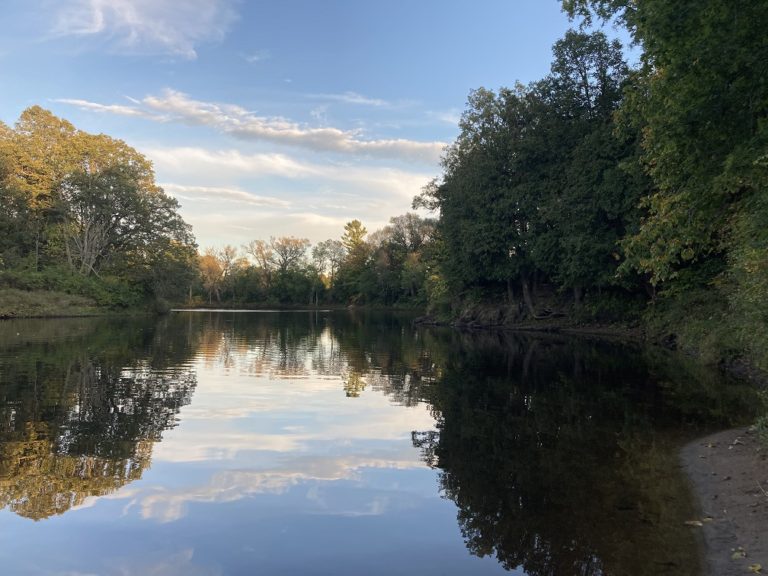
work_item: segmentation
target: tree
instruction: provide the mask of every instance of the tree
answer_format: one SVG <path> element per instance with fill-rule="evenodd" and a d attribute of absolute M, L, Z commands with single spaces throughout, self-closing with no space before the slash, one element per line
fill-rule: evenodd
<path fill-rule="evenodd" d="M 63 178 L 57 190 L 57 203 L 62 222 L 57 228 L 62 238 L 69 265 L 83 275 L 99 274 L 102 266 L 112 264 L 112 272 L 135 279 L 142 267 L 163 266 L 158 254 L 168 253 L 171 244 L 187 248 L 187 258 L 175 259 L 178 266 L 183 260 L 191 264 L 189 254 L 194 248 L 194 241 L 189 228 L 177 213 L 179 205 L 176 200 L 169 197 L 155 184 L 151 164 L 140 154 L 123 143 L 102 135 L 96 136 L 82 135 L 83 149 L 78 168 Z M 158 270 L 152 274 L 157 278 Z"/>
<path fill-rule="evenodd" d="M 25 196 L 29 213 L 29 223 L 34 240 L 32 245 L 22 248 L 33 253 L 35 270 L 39 268 L 41 248 L 45 248 L 47 227 L 50 222 L 57 221 L 56 200 L 56 190 L 63 178 L 77 168 L 77 160 L 82 142 L 75 127 L 67 121 L 38 106 L 33 106 L 23 111 L 13 130 L 6 127 L 0 132 L 0 144 L 3 154 L 10 165 L 9 184 L 12 189 Z"/>
<path fill-rule="evenodd" d="M 645 219 L 637 231 L 624 242 L 631 266 L 649 275 L 655 284 L 693 277 L 691 273 L 701 270 L 700 284 L 708 284 L 723 262 L 731 236 L 732 219 L 722 215 L 740 213 L 753 195 L 760 194 L 764 168 L 760 163 L 768 136 L 763 120 L 768 113 L 768 87 L 763 80 L 768 48 L 762 40 L 768 19 L 765 2 L 716 0 L 686 1 L 672 5 L 662 0 L 572 0 L 563 3 L 570 16 L 617 18 L 624 22 L 643 49 L 642 67 L 634 79 L 634 88 L 629 93 L 621 113 L 643 133 L 641 161 L 655 186 L 644 199 Z"/>
<path fill-rule="evenodd" d="M 613 116 L 621 101 L 622 89 L 629 73 L 623 60 L 621 46 L 617 41 L 609 42 L 602 32 L 587 34 L 570 30 L 553 47 L 554 59 L 550 75 L 534 85 L 541 98 L 537 131 L 541 137 L 533 139 L 532 150 L 540 149 L 535 157 L 551 154 L 546 163 L 547 175 L 538 186 L 540 226 L 532 247 L 537 266 L 563 288 L 571 289 L 578 304 L 583 289 L 616 285 L 615 273 L 620 260 L 619 242 L 636 214 L 635 208 L 646 181 L 635 182 L 621 167 L 621 163 L 635 155 L 637 138 L 617 136 Z"/>
<path fill-rule="evenodd" d="M 312 250 L 312 257 L 318 270 L 322 273 L 327 275 L 327 288 L 333 288 L 336 272 L 346 256 L 346 250 L 343 244 L 340 240 L 329 239 L 319 242 Z"/>
<path fill-rule="evenodd" d="M 227 289 L 232 290 L 234 283 L 234 275 L 238 265 L 237 249 L 234 246 L 226 245 L 222 248 L 212 252 L 217 261 L 220 271 L 220 285 L 223 290 Z M 235 296 L 233 292 L 233 300 Z"/>
<path fill-rule="evenodd" d="M 272 281 L 272 273 L 275 265 L 274 260 L 274 251 L 270 243 L 260 239 L 251 241 L 244 248 L 246 254 L 252 257 L 261 271 L 264 282 L 264 287 L 267 291 L 271 287 Z"/>
<path fill-rule="evenodd" d="M 178 202 L 165 194 L 155 182 L 151 163 L 137 151 L 123 142 L 102 134 L 94 135 L 78 130 L 70 123 L 35 105 L 24 111 L 13 129 L 0 125 L 1 196 L 0 227 L 7 227 L 14 246 L 0 249 L 20 267 L 24 258 L 30 257 L 35 272 L 50 266 L 68 265 L 76 275 L 108 277 L 108 283 L 134 289 L 136 293 L 147 297 L 180 294 L 194 276 L 196 247 L 190 228 L 180 216 Z M 181 286 L 173 286 L 175 277 Z"/>
<path fill-rule="evenodd" d="M 365 248 L 365 237 L 367 234 L 367 230 L 359 220 L 355 219 L 347 223 L 344 228 L 344 232 L 341 241 L 350 257 L 356 257 L 354 256 Z"/>
<path fill-rule="evenodd" d="M 28 224 L 31 217 L 26 195 L 17 188 L 11 180 L 11 170 L 10 161 L 0 153 L 0 268 L 12 265 L 23 255 L 24 248 L 30 246 L 33 240 Z"/>
<path fill-rule="evenodd" d="M 270 238 L 270 247 L 274 256 L 274 260 L 280 273 L 284 273 L 291 268 L 296 267 L 303 259 L 310 244 L 309 239 L 302 239 L 289 236 L 288 237 Z"/>
<path fill-rule="evenodd" d="M 223 271 L 219 260 L 216 256 L 214 248 L 207 248 L 205 252 L 199 259 L 200 275 L 203 287 L 208 293 L 209 304 L 212 303 L 213 294 L 216 295 L 217 301 L 221 302 L 221 285 L 223 277 Z"/>
<path fill-rule="evenodd" d="M 356 301 L 364 298 L 374 290 L 375 282 L 372 269 L 368 264 L 371 253 L 370 247 L 365 240 L 368 231 L 359 220 L 355 219 L 347 223 L 344 228 L 345 232 L 340 240 L 346 251 L 346 257 L 338 272 L 337 290 L 341 299 Z"/>
<path fill-rule="evenodd" d="M 445 247 L 441 268 L 452 293 L 459 296 L 469 289 L 510 290 L 511 284 L 519 282 L 531 310 L 530 285 L 535 266 L 530 254 L 530 242 L 537 225 L 538 211 L 535 185 L 546 165 L 539 160 L 534 171 L 525 153 L 525 145 L 536 126 L 537 94 L 519 85 L 514 90 L 503 88 L 498 94 L 482 88 L 471 92 L 460 124 L 461 134 L 447 150 L 442 162 L 443 170 L 442 180 L 427 187 L 417 204 L 425 204 L 440 209 L 439 232 Z"/>

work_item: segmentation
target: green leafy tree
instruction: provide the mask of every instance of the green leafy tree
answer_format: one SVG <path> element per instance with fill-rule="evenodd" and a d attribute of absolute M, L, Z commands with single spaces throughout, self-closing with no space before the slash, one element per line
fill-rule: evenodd
<path fill-rule="evenodd" d="M 330 290 L 334 286 L 336 274 L 346 255 L 346 249 L 340 240 L 329 239 L 319 242 L 312 250 L 312 257 L 316 267 L 325 277 L 327 281 L 326 285 Z"/>
<path fill-rule="evenodd" d="M 619 242 L 637 217 L 635 208 L 646 183 L 633 178 L 620 167 L 635 154 L 636 140 L 631 133 L 619 135 L 613 116 L 620 103 L 628 69 L 623 59 L 621 46 L 617 41 L 609 42 L 602 32 L 588 34 L 569 31 L 553 48 L 554 59 L 551 74 L 535 85 L 544 104 L 540 109 L 538 128 L 530 148 L 534 159 L 549 151 L 546 176 L 542 178 L 538 195 L 541 199 L 539 206 L 542 223 L 533 242 L 536 262 L 562 289 L 572 289 L 577 303 L 584 289 L 609 287 L 616 284 L 616 269 L 621 260 Z"/>
<path fill-rule="evenodd" d="M 468 105 L 460 123 L 461 134 L 447 152 L 442 162 L 444 171 L 442 179 L 426 189 L 417 204 L 440 208 L 439 232 L 444 242 L 446 259 L 441 263 L 445 277 L 452 293 L 459 295 L 474 287 L 486 290 L 520 281 L 526 294 L 534 267 L 530 252 L 530 238 L 536 224 L 537 212 L 536 203 L 525 182 L 532 175 L 524 170 L 517 152 L 519 145 L 533 127 L 532 116 L 536 96 L 520 85 L 513 90 L 503 89 L 497 94 L 482 88 L 470 93 Z"/>
<path fill-rule="evenodd" d="M 345 226 L 341 242 L 346 251 L 346 256 L 338 271 L 336 286 L 336 295 L 342 301 L 360 301 L 370 297 L 376 291 L 376 281 L 375 274 L 369 263 L 371 252 L 369 244 L 365 240 L 367 230 L 358 219 L 348 222 Z"/>

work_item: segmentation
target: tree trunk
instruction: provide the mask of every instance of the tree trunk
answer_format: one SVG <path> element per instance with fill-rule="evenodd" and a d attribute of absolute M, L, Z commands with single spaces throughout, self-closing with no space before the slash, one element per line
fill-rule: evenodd
<path fill-rule="evenodd" d="M 527 383 L 529 377 L 530 371 L 531 361 L 534 355 L 536 349 L 538 345 L 538 340 L 532 340 L 528 347 L 524 358 L 523 365 L 522 380 L 523 384 Z"/>
<path fill-rule="evenodd" d="M 536 318 L 536 315 L 533 302 L 530 291 L 529 280 L 527 274 L 523 274 L 521 279 L 522 287 L 523 300 L 532 318 Z"/>
<path fill-rule="evenodd" d="M 581 307 L 582 299 L 582 288 L 579 286 L 575 286 L 573 287 L 573 291 L 574 303 L 576 308 L 580 308 Z"/>

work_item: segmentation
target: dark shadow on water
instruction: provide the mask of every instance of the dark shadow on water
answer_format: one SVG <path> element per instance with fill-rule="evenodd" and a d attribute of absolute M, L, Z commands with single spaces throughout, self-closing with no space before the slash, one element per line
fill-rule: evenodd
<path fill-rule="evenodd" d="M 676 356 L 657 351 L 594 341 L 497 334 L 449 336 L 454 343 L 443 373 L 425 393 L 438 421 L 437 430 L 414 432 L 413 441 L 429 464 L 441 470 L 440 489 L 459 509 L 457 518 L 469 551 L 480 556 L 493 555 L 508 569 L 522 567 L 528 575 L 696 575 L 702 573 L 698 535 L 685 522 L 696 517 L 696 508 L 676 454 L 681 443 L 711 428 L 726 427 L 750 417 L 754 404 L 754 391 Z"/>

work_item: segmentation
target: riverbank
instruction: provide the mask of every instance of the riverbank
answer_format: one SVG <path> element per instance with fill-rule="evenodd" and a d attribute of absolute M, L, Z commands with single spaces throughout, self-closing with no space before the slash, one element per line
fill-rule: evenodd
<path fill-rule="evenodd" d="M 3 287 L 0 291 L 0 319 L 17 318 L 80 316 L 92 316 L 106 313 L 105 309 L 98 306 L 94 300 L 86 297 L 61 292 L 47 291 L 29 291 Z"/>
<path fill-rule="evenodd" d="M 412 313 L 423 313 L 423 307 L 372 305 L 351 305 L 334 303 L 324 304 L 280 304 L 258 303 L 235 303 L 223 302 L 210 304 L 204 303 L 193 305 L 181 305 L 173 307 L 173 311 L 281 311 L 302 311 L 306 310 L 317 311 L 327 310 L 340 311 L 378 311 Z"/>
<path fill-rule="evenodd" d="M 514 332 L 529 332 L 571 334 L 611 339 L 616 339 L 639 342 L 648 342 L 648 337 L 640 323 L 634 321 L 625 323 L 611 322 L 580 322 L 563 315 L 555 315 L 551 317 L 532 320 L 510 317 L 496 309 L 491 309 L 479 313 L 476 309 L 472 315 L 464 315 L 452 320 L 444 320 L 431 315 L 420 316 L 414 320 L 415 325 L 430 326 L 445 326 L 463 330 L 498 330 Z"/>
<path fill-rule="evenodd" d="M 688 475 L 699 503 L 700 516 L 687 522 L 691 530 L 700 530 L 705 544 L 708 574 L 712 576 L 726 576 L 768 572 L 768 472 L 768 447 L 761 443 L 754 428 L 738 428 L 714 434 L 688 444 L 681 451 L 682 464 Z"/>
<path fill-rule="evenodd" d="M 205 305 L 172 307 L 170 303 L 162 302 L 149 303 L 146 309 L 132 307 L 125 310 L 117 310 L 108 306 L 99 305 L 95 300 L 86 296 L 46 290 L 24 290 L 12 288 L 0 288 L 0 319 L 25 318 L 84 317 L 129 313 L 157 313 L 164 314 L 172 310 L 226 310 L 231 311 L 254 310 L 280 310 L 284 311 L 305 310 L 369 310 L 410 311 L 404 308 L 393 308 L 339 305 L 340 304 L 295 306 L 277 305 L 272 306 L 265 304 L 235 305 L 227 303 L 216 304 L 212 306 Z"/>
<path fill-rule="evenodd" d="M 491 305 L 477 305 L 468 307 L 451 317 L 444 317 L 428 314 L 415 319 L 414 324 L 424 326 L 445 326 L 463 330 L 498 330 L 512 332 L 529 332 L 566 334 L 632 342 L 657 346 L 670 350 L 676 350 L 708 366 L 715 367 L 757 387 L 768 389 L 768 375 L 760 356 L 734 342 L 722 342 L 712 350 L 712 342 L 703 343 L 707 336 L 696 337 L 686 333 L 683 338 L 679 331 L 683 328 L 681 322 L 668 322 L 660 328 L 656 319 L 631 317 L 626 320 L 585 320 L 560 312 L 556 312 L 534 319 L 518 313 L 517 308 Z M 714 317 L 699 330 L 707 333 L 727 331 L 722 327 L 716 328 Z"/>

